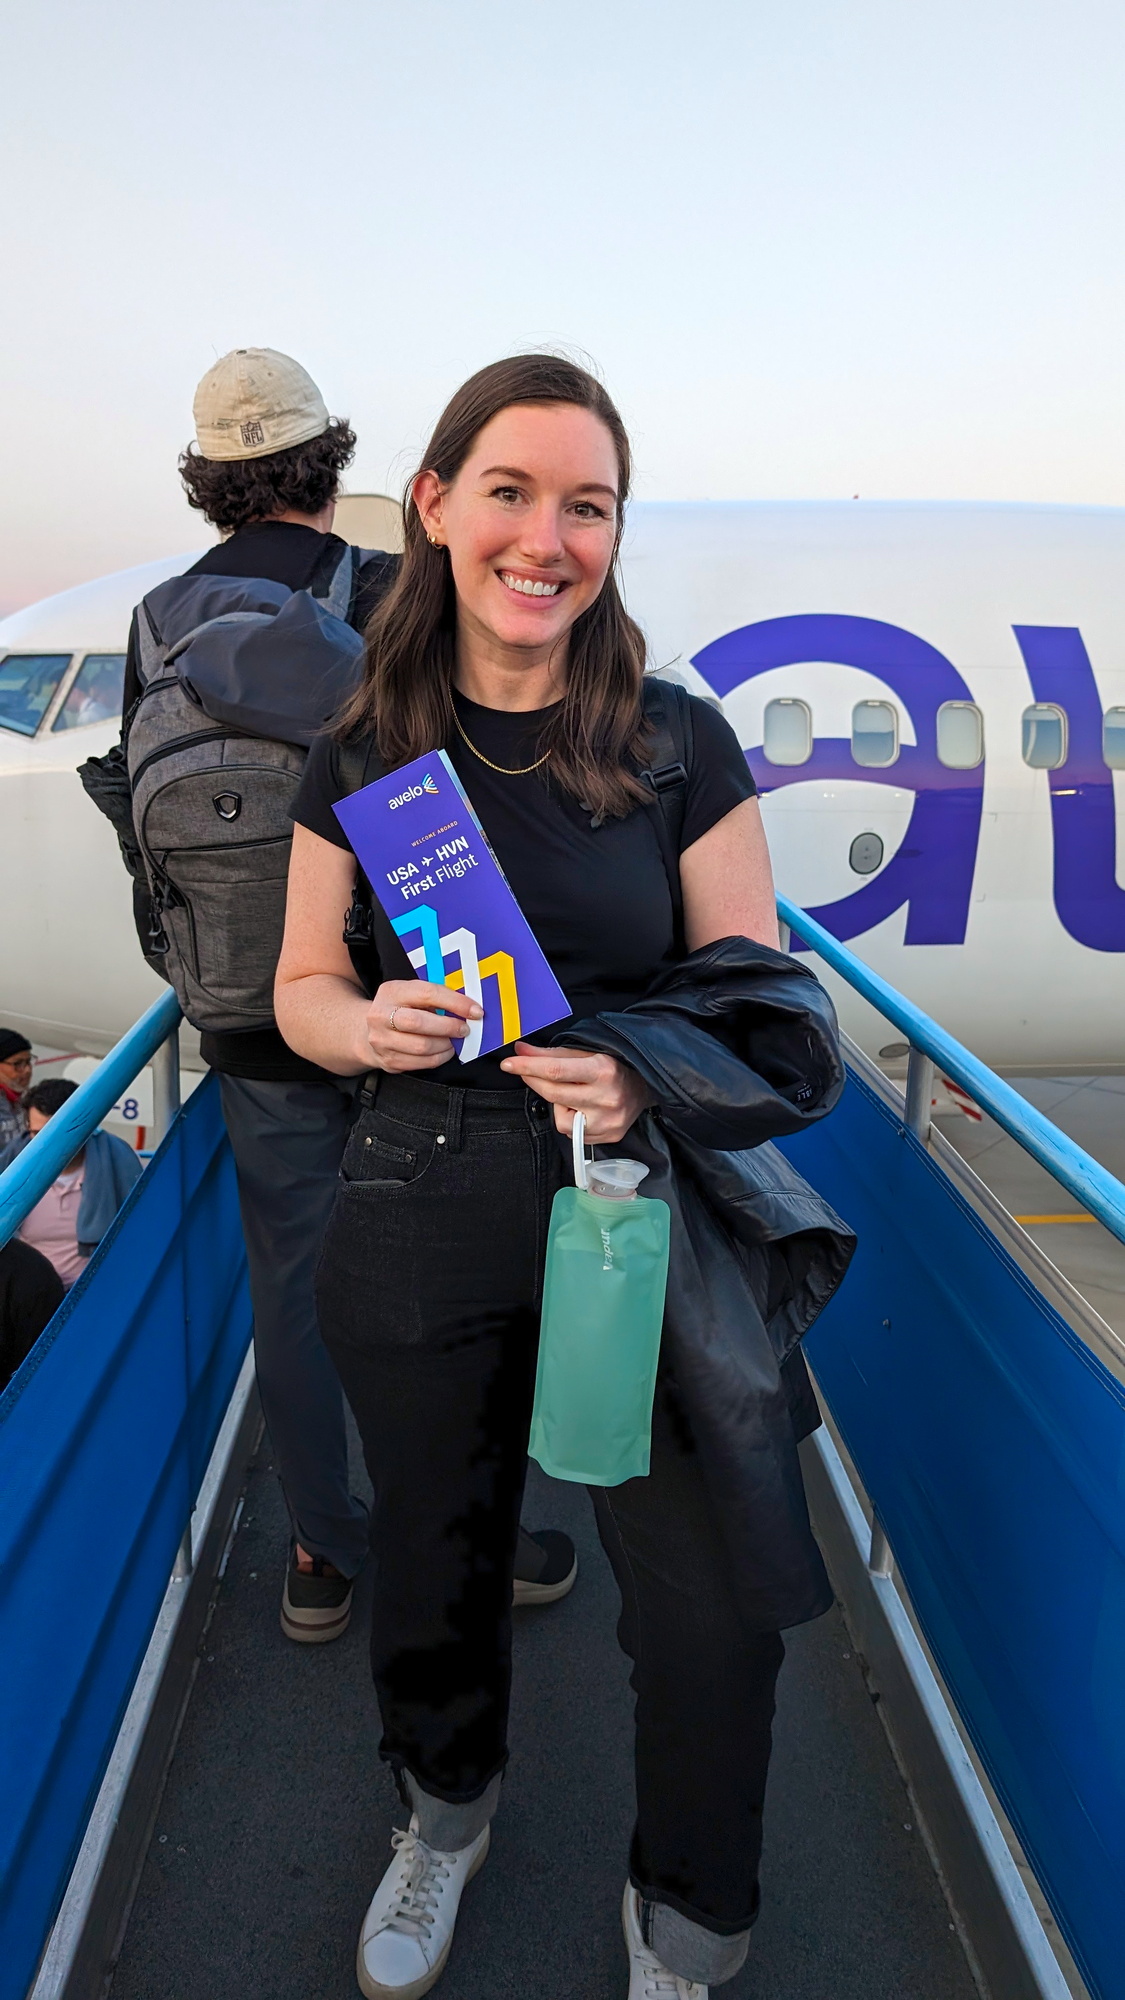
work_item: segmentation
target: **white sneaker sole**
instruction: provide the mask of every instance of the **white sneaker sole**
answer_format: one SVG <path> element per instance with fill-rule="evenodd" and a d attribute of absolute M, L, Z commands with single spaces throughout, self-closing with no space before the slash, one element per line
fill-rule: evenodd
<path fill-rule="evenodd" d="M 436 1984 L 445 1968 L 451 1951 L 456 1929 L 455 1925 L 439 1958 L 426 1975 L 406 1985 L 387 1986 L 373 1980 L 364 1963 L 362 1927 L 356 1957 L 356 1972 L 358 1985 L 366 2000 L 419 2000 Z M 487 1837 L 466 1875 L 461 1894 L 482 1866 L 490 1850 L 490 1826 L 486 1831 Z"/>
<path fill-rule="evenodd" d="M 294 1642 L 306 1644 L 321 1644 L 333 1641 L 342 1636 L 350 1622 L 352 1599 L 351 1591 L 340 1606 L 331 1608 L 295 1607 L 290 1602 L 286 1583 L 280 1610 L 280 1624 L 284 1635 Z"/>
<path fill-rule="evenodd" d="M 555 1602 L 567 1595 L 572 1589 L 577 1578 L 578 1564 L 576 1556 L 569 1573 L 560 1581 L 550 1585 L 544 1585 L 527 1579 L 515 1578 L 513 1584 L 513 1605 L 517 1607 L 543 1605 Z"/>

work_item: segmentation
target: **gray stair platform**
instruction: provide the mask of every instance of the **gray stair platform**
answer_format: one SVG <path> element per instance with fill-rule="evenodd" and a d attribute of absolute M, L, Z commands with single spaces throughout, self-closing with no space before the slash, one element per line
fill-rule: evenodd
<path fill-rule="evenodd" d="M 398 1800 L 376 1753 L 378 1724 L 366 1658 L 367 1594 L 361 1578 L 352 1628 L 338 1644 L 301 1648 L 283 1639 L 277 1615 L 289 1530 L 266 1449 L 257 1461 L 113 1983 L 111 2000 L 354 2000 L 354 1945 L 365 1907 L 385 1863 Z M 488 1864 L 466 1894 L 441 2000 L 625 2000 L 626 1977 L 618 1914 L 632 1817 L 631 1696 L 615 1636 L 616 1594 L 584 1490 L 549 1482 L 532 1466 L 526 1522 L 565 1527 L 579 1545 L 581 1572 L 573 1594 L 554 1607 L 517 1612 L 511 1763 Z M 976 1989 L 841 1617 L 836 1612 L 788 1636 L 766 1820 L 762 1913 L 745 1970 L 721 1991 L 732 2000 L 972 2000 Z"/>

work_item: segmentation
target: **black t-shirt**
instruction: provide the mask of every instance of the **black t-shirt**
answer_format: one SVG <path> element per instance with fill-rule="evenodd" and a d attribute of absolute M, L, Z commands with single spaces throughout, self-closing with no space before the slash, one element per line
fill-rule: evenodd
<path fill-rule="evenodd" d="M 323 595 L 348 545 L 341 537 L 295 523 L 268 521 L 249 524 L 206 552 L 185 574 L 208 574 L 266 579 L 294 590 L 310 589 Z M 275 1026 L 261 1029 L 201 1035 L 201 1052 L 208 1065 L 223 1073 L 254 1080 L 323 1080 L 327 1073 L 290 1050 Z M 360 632 L 397 571 L 399 557 L 379 552 L 361 566 L 349 622 Z M 129 638 L 124 691 L 124 712 L 127 716 L 141 689 L 135 612 Z M 137 914 L 138 930 L 148 929 L 147 909 Z"/>
<path fill-rule="evenodd" d="M 546 711 L 512 713 L 484 708 L 455 693 L 455 713 L 472 744 L 504 772 L 489 769 L 455 730 L 445 745 L 506 877 L 571 1006 L 570 1020 L 621 1008 L 642 997 L 657 973 L 674 960 L 674 916 L 670 889 L 654 820 L 655 806 L 639 805 L 628 815 L 593 828 L 589 811 L 550 782 L 547 769 L 517 777 L 512 772 L 535 761 Z M 685 850 L 756 789 L 737 738 L 725 719 L 707 702 L 692 698 L 694 749 L 680 848 Z M 343 795 L 337 742 L 326 737 L 313 744 L 293 809 L 296 821 L 342 849 L 351 847 L 331 807 Z M 523 1087 L 498 1067 L 505 1050 L 464 1065 L 455 1059 L 440 1069 L 419 1072 L 425 1079 L 462 1086 Z M 376 906 L 377 939 L 391 977 L 407 976 L 402 949 Z M 552 1041 L 564 1024 L 559 1022 L 529 1040 Z"/>

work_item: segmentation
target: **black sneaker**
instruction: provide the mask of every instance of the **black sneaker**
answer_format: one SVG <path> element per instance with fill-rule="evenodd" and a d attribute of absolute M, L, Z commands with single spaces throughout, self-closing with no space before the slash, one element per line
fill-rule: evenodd
<path fill-rule="evenodd" d="M 564 1532 L 550 1529 L 530 1533 L 521 1526 L 516 1556 L 513 1589 L 513 1604 L 517 1606 L 545 1605 L 561 1599 L 572 1589 L 577 1575 L 577 1558 L 573 1543 Z"/>
<path fill-rule="evenodd" d="M 281 1627 L 287 1638 L 300 1643 L 323 1644 L 342 1636 L 350 1620 L 353 1589 L 353 1581 L 335 1572 L 323 1557 L 314 1556 L 312 1572 L 297 1568 L 296 1542 L 291 1547 L 281 1607 Z"/>

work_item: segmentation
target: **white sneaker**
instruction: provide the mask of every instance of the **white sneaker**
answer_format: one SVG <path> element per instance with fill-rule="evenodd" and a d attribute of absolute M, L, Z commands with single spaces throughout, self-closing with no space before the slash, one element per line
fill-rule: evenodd
<path fill-rule="evenodd" d="M 419 1838 L 416 1814 L 406 1832 L 396 1829 L 392 1835 L 393 1858 L 368 1909 L 359 1940 L 356 1969 L 359 1987 L 368 2000 L 420 2000 L 438 1981 L 449 1955 L 462 1890 L 486 1859 L 491 1835 L 488 1824 L 469 1846 L 451 1854 L 431 1848 Z"/>
<path fill-rule="evenodd" d="M 708 2000 L 709 1987 L 679 1977 L 664 1967 L 644 1941 L 641 1925 L 641 1900 L 634 1887 L 627 1883 L 622 1906 L 623 1929 L 630 1960 L 630 1979 L 628 2000 Z"/>

